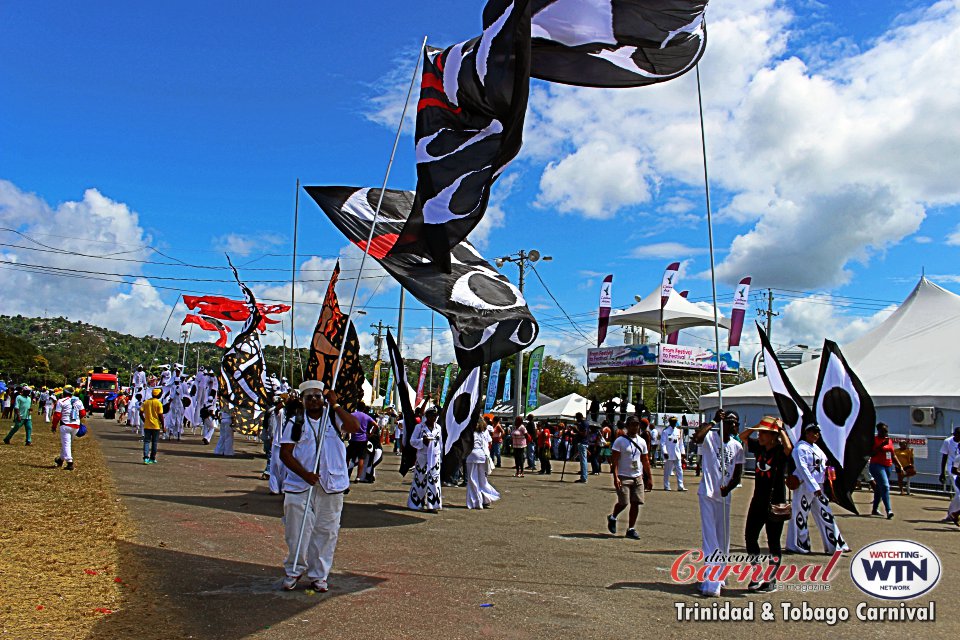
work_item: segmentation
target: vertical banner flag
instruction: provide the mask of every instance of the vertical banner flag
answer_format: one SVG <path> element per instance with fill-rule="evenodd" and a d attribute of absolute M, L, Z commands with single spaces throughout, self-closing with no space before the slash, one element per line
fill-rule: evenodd
<path fill-rule="evenodd" d="M 420 404 L 424 396 L 424 385 L 430 363 L 430 357 L 428 356 L 424 358 L 421 364 L 418 382 L 415 402 L 415 406 Z"/>
<path fill-rule="evenodd" d="M 751 277 L 746 277 L 741 280 L 736 289 L 731 316 L 731 324 L 729 334 L 729 341 L 728 348 L 739 346 L 741 334 L 747 306 L 751 281 Z"/>
<path fill-rule="evenodd" d="M 612 303 L 612 283 L 613 275 L 611 274 L 605 277 L 602 284 L 601 289 L 599 304 L 598 339 L 597 346 L 601 347 L 604 340 L 606 338 Z"/>
<path fill-rule="evenodd" d="M 512 383 L 511 376 L 512 371 L 507 369 L 504 385 L 503 393 L 501 397 L 501 401 L 506 403 L 510 401 L 511 397 L 511 381 Z"/>
<path fill-rule="evenodd" d="M 538 407 L 539 393 L 539 384 L 540 376 L 544 354 L 544 346 L 542 345 L 533 350 L 529 359 L 527 377 L 528 389 L 526 401 L 526 405 L 524 413 L 528 413 Z"/>
<path fill-rule="evenodd" d="M 449 386 L 454 365 L 452 363 L 447 365 L 445 371 L 439 403 L 440 406 L 444 406 L 445 401 L 449 390 Z"/>
<path fill-rule="evenodd" d="M 388 375 L 386 389 L 384 392 L 384 401 L 383 405 L 386 409 L 386 407 L 391 406 L 393 397 L 394 376 L 392 367 L 388 371 Z"/>
<path fill-rule="evenodd" d="M 680 262 L 672 262 L 665 270 L 661 286 L 661 302 L 660 307 L 661 311 L 660 326 L 661 342 L 665 331 L 663 319 L 663 310 L 675 285 L 676 276 L 679 270 Z"/>
<path fill-rule="evenodd" d="M 374 364 L 372 378 L 372 385 L 373 391 L 370 400 L 370 405 L 372 406 L 380 395 L 380 372 L 382 364 L 382 360 L 377 360 Z"/>
<path fill-rule="evenodd" d="M 485 403 L 484 408 L 485 413 L 490 411 L 494 406 L 496 399 L 496 394 L 499 378 L 500 360 L 496 360 L 490 367 L 488 378 L 488 383 Z"/>
<path fill-rule="evenodd" d="M 678 343 L 679 333 L 679 329 L 669 334 L 666 342 L 671 345 L 675 345 Z M 689 291 L 685 290 L 680 292 L 680 296 L 685 299 L 688 297 Z"/>

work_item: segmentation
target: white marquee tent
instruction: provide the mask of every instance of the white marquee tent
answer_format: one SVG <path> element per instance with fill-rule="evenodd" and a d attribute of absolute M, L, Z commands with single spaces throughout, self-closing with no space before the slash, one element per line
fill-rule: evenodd
<path fill-rule="evenodd" d="M 587 416 L 590 405 L 590 400 L 575 393 L 563 397 L 541 406 L 531 412 L 532 416 L 536 419 L 562 419 L 573 420 L 576 414 L 580 413 Z"/>
<path fill-rule="evenodd" d="M 712 309 L 705 310 L 682 297 L 676 290 L 672 290 L 663 309 L 663 320 L 666 333 L 701 326 L 711 326 L 715 323 Z M 660 295 L 661 290 L 659 285 L 654 291 L 630 308 L 612 313 L 610 317 L 610 325 L 627 325 L 638 326 L 659 333 L 661 320 Z M 720 326 L 729 329 L 729 319 L 721 316 L 719 320 Z"/>
<path fill-rule="evenodd" d="M 930 456 L 939 466 L 939 442 L 956 425 L 960 425 L 960 297 L 923 277 L 900 307 L 885 321 L 855 341 L 840 345 L 841 351 L 872 397 L 877 409 L 877 420 L 888 423 L 892 434 L 934 436 L 929 443 Z M 755 423 L 765 414 L 778 415 L 768 380 L 761 378 L 723 390 L 723 407 L 738 410 L 742 424 Z M 787 375 L 799 393 L 812 403 L 820 364 L 818 359 L 785 370 Z M 918 426 L 911 420 L 911 407 L 935 407 L 935 424 Z M 717 408 L 717 393 L 700 396 L 700 411 L 709 414 Z"/>

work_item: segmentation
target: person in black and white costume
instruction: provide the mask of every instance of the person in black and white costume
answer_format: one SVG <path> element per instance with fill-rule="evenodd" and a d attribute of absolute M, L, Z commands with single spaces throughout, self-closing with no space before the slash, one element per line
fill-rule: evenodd
<path fill-rule="evenodd" d="M 811 552 L 809 521 L 811 516 L 819 529 L 826 553 L 831 554 L 838 550 L 846 552 L 850 550 L 841 534 L 823 488 L 827 467 L 827 456 L 816 444 L 820 437 L 820 426 L 813 423 L 805 425 L 802 438 L 794 450 L 793 457 L 796 467 L 795 475 L 801 480 L 800 487 L 795 491 L 792 501 L 792 519 L 794 526 L 790 528 L 787 544 L 787 550 L 795 553 L 806 554 Z"/>
<path fill-rule="evenodd" d="M 442 430 L 437 420 L 438 412 L 436 406 L 430 406 L 423 414 L 423 421 L 413 426 L 413 431 L 410 436 L 410 444 L 417 449 L 416 462 L 408 499 L 408 508 L 433 513 L 442 509 L 441 481 L 440 476 L 442 457 Z"/>
<path fill-rule="evenodd" d="M 299 386 L 304 406 L 288 405 L 281 440 L 280 459 L 288 470 L 283 479 L 284 505 L 283 521 L 288 552 L 284 565 L 286 576 L 281 585 L 286 591 L 295 589 L 304 569 L 312 589 L 326 593 L 339 531 L 344 492 L 350 485 L 346 461 L 346 449 L 341 439 L 341 433 L 354 433 L 359 427 L 357 420 L 338 404 L 337 393 L 332 390 L 324 392 L 323 383 L 311 379 Z M 295 558 L 301 527 L 304 531 L 299 558 Z M 325 404 L 329 407 L 328 419 L 322 424 Z M 319 449 L 320 455 L 319 466 L 314 469 Z"/>
<path fill-rule="evenodd" d="M 732 491 L 739 485 L 745 458 L 742 444 L 731 436 L 738 434 L 739 416 L 735 411 L 726 412 L 718 411 L 714 420 L 706 424 L 694 433 L 692 441 L 700 446 L 700 451 L 703 457 L 701 481 L 698 492 L 701 519 L 702 539 L 702 550 L 705 558 L 718 551 L 724 554 L 729 552 L 730 523 L 729 519 Z M 719 597 L 723 582 L 706 580 L 697 587 L 705 597 Z M 709 571 L 721 571 L 725 563 L 708 563 Z M 722 436 L 712 429 L 717 423 L 722 423 Z"/>
<path fill-rule="evenodd" d="M 652 491 L 652 479 L 647 442 L 639 436 L 640 422 L 635 416 L 631 416 L 626 423 L 626 434 L 616 438 L 611 447 L 612 452 L 611 467 L 614 486 L 618 499 L 612 514 L 608 516 L 608 531 L 616 535 L 617 517 L 629 505 L 627 538 L 641 539 L 635 528 L 640 507 L 644 502 L 645 491 Z"/>
<path fill-rule="evenodd" d="M 661 437 L 661 449 L 664 460 L 663 487 L 665 491 L 670 491 L 670 475 L 675 473 L 679 492 L 685 491 L 683 475 L 683 462 L 685 455 L 685 447 L 683 439 L 683 431 L 678 427 L 676 417 L 671 416 L 668 420 L 668 426 L 664 428 Z"/>

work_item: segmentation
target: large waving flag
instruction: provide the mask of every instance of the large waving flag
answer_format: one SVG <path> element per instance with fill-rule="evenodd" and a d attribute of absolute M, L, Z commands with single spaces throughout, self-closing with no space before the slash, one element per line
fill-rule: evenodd
<path fill-rule="evenodd" d="M 731 316 L 731 323 L 728 348 L 739 346 L 744 321 L 749 298 L 749 294 L 751 281 L 751 277 L 745 277 L 739 283 L 736 289 Z"/>
<path fill-rule="evenodd" d="M 181 324 L 182 326 L 190 323 L 194 324 L 207 331 L 215 331 L 220 335 L 215 345 L 221 348 L 226 348 L 227 334 L 231 329 L 215 318 L 204 317 L 194 314 L 187 314 Z"/>
<path fill-rule="evenodd" d="M 355 327 L 348 317 L 341 311 L 335 289 L 340 273 L 339 260 L 331 276 L 317 323 L 312 337 L 306 375 L 307 379 L 318 380 L 324 383 L 325 388 L 333 388 L 336 367 L 342 344 L 346 341 L 335 388 L 341 405 L 349 411 L 353 411 L 362 400 L 364 375 L 360 361 L 360 346 Z"/>
<path fill-rule="evenodd" d="M 264 410 L 267 405 L 266 374 L 266 366 L 259 338 L 258 326 L 261 320 L 260 312 L 253 293 L 239 278 L 238 271 L 230 264 L 237 282 L 244 294 L 249 313 L 245 324 L 221 358 L 219 377 L 220 401 L 232 416 L 232 428 L 242 435 L 257 435 L 262 427 Z"/>
<path fill-rule="evenodd" d="M 451 273 L 444 273 L 430 258 L 408 253 L 387 254 L 409 214 L 413 199 L 412 192 L 386 190 L 370 253 L 404 288 L 425 305 L 443 315 L 450 324 L 458 364 L 465 369 L 492 362 L 527 348 L 537 337 L 538 327 L 520 291 L 482 257 L 470 243 L 465 241 L 453 248 Z M 305 187 L 338 229 L 351 241 L 364 249 L 381 190 L 349 187 Z"/>
<path fill-rule="evenodd" d="M 829 340 L 825 340 L 820 360 L 820 368 L 813 409 L 821 429 L 821 445 L 829 454 L 831 465 L 836 468 L 836 478 L 833 484 L 833 501 L 854 513 L 859 513 L 850 494 L 856 489 L 859 476 L 871 455 L 876 418 L 873 401 L 861 382 L 845 360 L 837 344 Z"/>
<path fill-rule="evenodd" d="M 607 334 L 608 327 L 612 304 L 612 285 L 613 275 L 611 274 L 605 277 L 602 284 L 599 302 L 598 336 L 597 345 L 598 347 L 602 346 Z"/>
<path fill-rule="evenodd" d="M 183 300 L 188 309 L 197 310 L 200 315 L 210 319 L 215 319 L 241 322 L 246 321 L 250 314 L 250 308 L 245 301 L 231 299 L 223 296 L 211 295 L 201 296 L 183 295 Z M 266 324 L 278 324 L 280 320 L 272 319 L 270 315 L 287 312 L 292 308 L 288 305 L 280 304 L 267 305 L 257 302 L 256 307 L 260 314 L 260 321 L 257 329 L 262 332 L 266 330 Z"/>
<path fill-rule="evenodd" d="M 531 77 L 573 85 L 600 87 L 636 87 L 670 80 L 684 74 L 695 66 L 704 52 L 706 37 L 703 16 L 707 4 L 706 0 L 533 0 Z"/>
<path fill-rule="evenodd" d="M 486 210 L 492 185 L 520 149 L 529 88 L 530 42 L 530 0 L 488 0 L 483 11 L 483 32 L 481 36 L 441 50 L 429 49 L 425 54 L 415 134 L 418 183 L 413 211 L 392 251 L 429 255 L 441 271 L 450 271 L 452 249 L 459 244 L 480 221 Z"/>
<path fill-rule="evenodd" d="M 455 469 L 461 468 L 463 461 L 473 448 L 473 432 L 479 418 L 482 403 L 481 382 L 482 366 L 467 370 L 461 370 L 452 386 L 454 390 L 443 409 L 440 419 L 443 432 L 444 454 L 441 472 L 442 478 L 449 479 Z"/>

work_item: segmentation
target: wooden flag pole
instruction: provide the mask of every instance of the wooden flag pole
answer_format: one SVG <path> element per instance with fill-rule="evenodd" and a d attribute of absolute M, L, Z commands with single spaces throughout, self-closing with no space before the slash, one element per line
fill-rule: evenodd
<path fill-rule="evenodd" d="M 348 310 L 345 331 L 349 329 L 366 261 L 379 216 L 387 184 L 399 142 L 407 109 L 416 81 L 420 63 L 426 47 L 427 37 L 425 37 L 420 47 L 398 126 L 392 150 L 390 155 L 372 223 L 364 249 L 356 281 Z M 313 494 L 315 487 L 311 485 L 308 491 L 303 520 L 302 520 L 295 553 L 293 572 L 296 573 L 298 565 L 307 516 L 311 508 Z M 322 454 L 325 438 L 326 426 L 329 420 L 329 404 L 325 404 L 324 410 L 320 425 L 322 431 L 317 450 L 316 456 L 312 470 L 317 474 Z M 345 332 L 340 348 L 334 371 L 331 387 L 335 389 L 347 340 Z"/>

